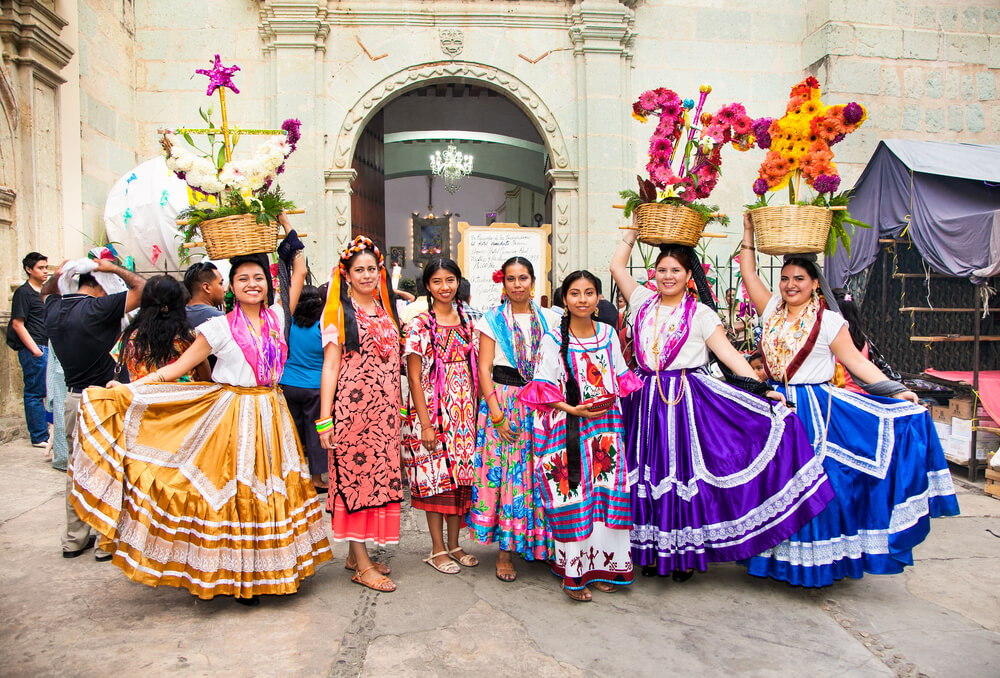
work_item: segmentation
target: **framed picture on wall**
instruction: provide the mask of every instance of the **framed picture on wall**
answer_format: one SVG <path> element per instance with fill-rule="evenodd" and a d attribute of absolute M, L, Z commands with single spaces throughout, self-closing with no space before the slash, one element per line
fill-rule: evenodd
<path fill-rule="evenodd" d="M 393 246 L 389 248 L 390 269 L 394 265 L 398 265 L 402 268 L 406 266 L 405 250 L 405 246 Z"/>
<path fill-rule="evenodd" d="M 439 257 L 450 258 L 450 226 L 451 214 L 447 212 L 440 217 L 419 217 L 416 212 L 412 216 L 413 248 L 413 263 L 418 267 L 423 267 L 429 259 Z"/>

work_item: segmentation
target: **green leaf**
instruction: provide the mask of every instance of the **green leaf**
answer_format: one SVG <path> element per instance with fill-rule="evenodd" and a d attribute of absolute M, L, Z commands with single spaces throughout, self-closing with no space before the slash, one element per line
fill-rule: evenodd
<path fill-rule="evenodd" d="M 181 135 L 187 143 L 193 147 L 195 146 L 193 139 L 189 133 L 185 132 Z"/>
<path fill-rule="evenodd" d="M 217 168 L 221 171 L 224 166 L 225 162 L 225 145 L 223 144 L 219 149 L 216 160 L 216 164 Z"/>

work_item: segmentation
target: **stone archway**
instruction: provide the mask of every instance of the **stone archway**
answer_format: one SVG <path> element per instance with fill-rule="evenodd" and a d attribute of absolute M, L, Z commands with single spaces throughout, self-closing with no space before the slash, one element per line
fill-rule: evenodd
<path fill-rule="evenodd" d="M 409 67 L 385 77 L 360 97 L 346 115 L 325 164 L 325 207 L 332 220 L 328 225 L 327 234 L 341 249 L 351 237 L 351 185 L 357 175 L 351 167 L 356 143 L 367 122 L 385 103 L 406 91 L 419 86 L 458 79 L 467 82 L 476 82 L 503 92 L 510 100 L 516 103 L 533 122 L 544 140 L 552 162 L 548 177 L 552 185 L 553 253 L 553 285 L 558 284 L 569 270 L 569 263 L 574 257 L 573 240 L 570 236 L 570 223 L 576 223 L 579 206 L 579 171 L 573 167 L 562 132 L 549 107 L 527 84 L 509 73 L 492 66 L 469 62 L 448 61 L 428 63 Z"/>

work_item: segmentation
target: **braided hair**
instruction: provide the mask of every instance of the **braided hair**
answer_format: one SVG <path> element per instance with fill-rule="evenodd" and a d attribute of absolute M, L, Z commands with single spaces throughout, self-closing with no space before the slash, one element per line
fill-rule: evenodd
<path fill-rule="evenodd" d="M 440 401 L 438 390 L 443 385 L 444 377 L 444 357 L 440 353 L 440 348 L 437 342 L 437 320 L 434 308 L 434 300 L 429 288 L 430 281 L 433 275 L 439 271 L 444 270 L 454 275 L 457 281 L 463 280 L 461 270 L 457 263 L 453 259 L 440 257 L 432 259 L 426 264 L 422 274 L 422 284 L 427 298 L 428 310 L 428 326 L 432 351 L 432 361 L 431 372 L 433 376 L 435 390 L 433 396 L 439 407 Z M 474 382 L 477 369 L 473 352 L 473 341 L 471 323 L 461 299 L 456 295 L 455 302 L 460 322 L 462 335 L 468 339 L 467 357 Z"/>
<path fill-rule="evenodd" d="M 580 418 L 567 412 L 566 417 L 566 439 L 567 463 L 569 486 L 574 489 L 579 485 L 582 472 L 580 441 Z M 575 407 L 581 403 L 581 393 L 579 383 L 572 367 L 569 355 L 570 333 L 569 326 L 571 314 L 568 310 L 562 314 L 560 329 L 561 337 L 560 353 L 566 375 L 565 400 L 568 405 Z M 561 296 L 564 301 L 571 285 L 581 279 L 590 282 L 596 290 L 598 285 L 596 276 L 585 270 L 579 270 L 571 273 L 565 278 L 559 290 Z"/>

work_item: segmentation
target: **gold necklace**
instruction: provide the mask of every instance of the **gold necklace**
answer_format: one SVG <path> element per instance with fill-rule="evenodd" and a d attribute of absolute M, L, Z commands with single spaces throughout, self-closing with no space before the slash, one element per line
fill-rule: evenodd
<path fill-rule="evenodd" d="M 658 301 L 654 317 L 654 339 L 652 347 L 652 351 L 658 366 L 660 351 L 659 340 L 662 332 L 663 326 L 667 324 L 681 305 L 679 304 L 673 308 L 661 325 L 658 320 L 661 305 Z M 668 332 L 672 333 L 676 329 L 676 325 L 667 327 Z"/>

